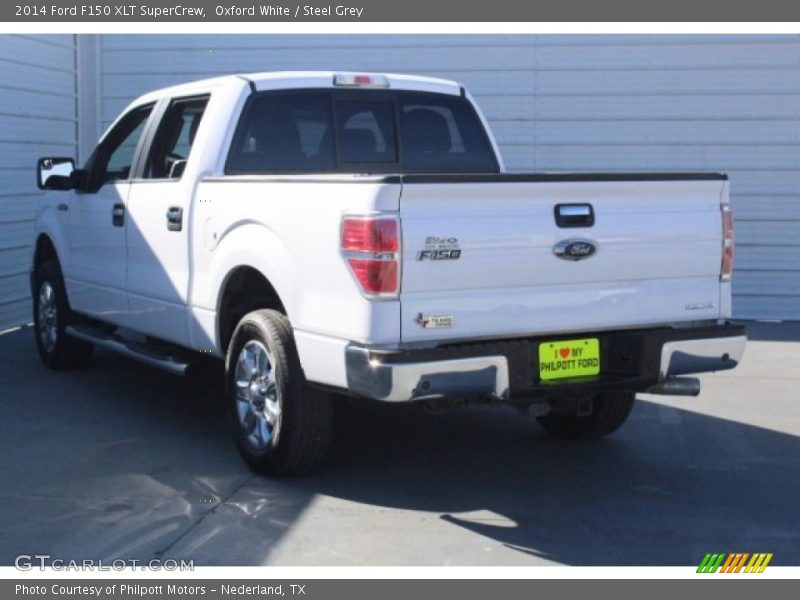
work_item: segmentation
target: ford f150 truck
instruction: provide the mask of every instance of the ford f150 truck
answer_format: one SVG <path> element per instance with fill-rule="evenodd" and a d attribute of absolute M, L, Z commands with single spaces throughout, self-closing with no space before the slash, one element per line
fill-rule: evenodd
<path fill-rule="evenodd" d="M 478 107 L 462 86 L 451 81 L 402 75 L 319 72 L 285 72 L 222 77 L 159 90 L 136 99 L 107 130 L 82 169 L 69 158 L 47 157 L 38 161 L 37 184 L 48 192 L 40 200 L 31 270 L 35 340 L 45 365 L 58 369 L 83 365 L 97 344 L 182 375 L 207 359 L 225 360 L 225 396 L 233 435 L 243 458 L 258 472 L 275 475 L 307 471 L 319 462 L 332 435 L 333 404 L 343 395 L 388 402 L 426 402 L 437 408 L 468 402 L 505 402 L 534 417 L 553 435 L 582 439 L 606 436 L 625 422 L 638 392 L 698 395 L 699 381 L 684 375 L 733 368 L 741 359 L 746 341 L 744 327 L 731 323 L 731 281 L 734 241 L 727 177 L 711 173 L 506 174 L 498 148 Z"/>

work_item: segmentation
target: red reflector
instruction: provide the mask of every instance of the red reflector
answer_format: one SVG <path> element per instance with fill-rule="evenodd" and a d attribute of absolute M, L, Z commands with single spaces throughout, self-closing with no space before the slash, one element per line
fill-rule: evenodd
<path fill-rule="evenodd" d="M 721 270 L 720 277 L 722 281 L 729 281 L 732 277 L 735 242 L 733 224 L 733 216 L 731 207 L 728 204 L 721 207 L 722 212 L 723 226 L 723 248 Z"/>
<path fill-rule="evenodd" d="M 398 282 L 397 278 L 398 270 L 398 264 L 396 260 L 361 259 L 354 258 L 349 258 L 348 263 L 353 273 L 365 292 L 372 294 L 392 293 L 396 293 L 398 289 Z"/>
<path fill-rule="evenodd" d="M 355 218 L 345 218 L 342 227 L 342 249 L 346 251 L 355 252 L 389 253 L 397 251 L 399 246 L 397 222 L 393 219 Z"/>
<path fill-rule="evenodd" d="M 733 260 L 733 246 L 726 246 L 723 250 L 723 257 L 722 270 L 721 274 L 723 280 L 729 280 L 732 274 Z"/>

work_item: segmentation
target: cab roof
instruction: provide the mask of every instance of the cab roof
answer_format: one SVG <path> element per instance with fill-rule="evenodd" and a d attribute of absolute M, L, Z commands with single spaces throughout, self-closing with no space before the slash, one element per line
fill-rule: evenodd
<path fill-rule="evenodd" d="M 388 82 L 388 89 L 431 92 L 457 95 L 461 93 L 462 86 L 454 81 L 436 78 L 402 74 L 343 71 L 275 71 L 243 74 L 235 74 L 190 82 L 153 91 L 138 98 L 135 103 L 143 103 L 157 100 L 163 97 L 199 93 L 223 86 L 241 86 L 244 82 L 253 86 L 256 91 L 307 88 L 336 88 L 335 79 L 342 76 L 355 76 Z M 351 89 L 362 87 L 371 88 L 376 86 L 364 85 L 347 86 Z"/>

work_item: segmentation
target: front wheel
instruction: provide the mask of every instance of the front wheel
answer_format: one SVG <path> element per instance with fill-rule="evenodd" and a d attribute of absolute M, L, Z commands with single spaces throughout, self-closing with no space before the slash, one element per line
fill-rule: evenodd
<path fill-rule="evenodd" d="M 75 316 L 69 308 L 61 271 L 57 263 L 53 261 L 47 261 L 40 265 L 35 272 L 33 287 L 33 313 L 34 331 L 38 352 L 45 365 L 53 369 L 66 369 L 84 366 L 89 362 L 93 353 L 94 345 L 66 335 L 65 327 L 75 320 Z"/>
<path fill-rule="evenodd" d="M 324 456 L 331 438 L 332 428 L 332 410 L 330 399 L 323 393 L 309 386 L 303 375 L 289 322 L 285 316 L 275 310 L 259 310 L 250 313 L 242 319 L 235 330 L 228 350 L 226 362 L 226 392 L 230 427 L 237 446 L 245 461 L 257 472 L 268 475 L 286 475 L 306 472 L 317 466 Z"/>
<path fill-rule="evenodd" d="M 539 424 L 550 434 L 560 438 L 584 440 L 589 439 L 597 439 L 608 435 L 620 428 L 627 419 L 635 402 L 635 393 L 626 391 L 620 392 L 610 392 L 599 394 L 593 397 L 591 414 L 584 416 L 574 414 L 552 413 L 536 418 Z"/>

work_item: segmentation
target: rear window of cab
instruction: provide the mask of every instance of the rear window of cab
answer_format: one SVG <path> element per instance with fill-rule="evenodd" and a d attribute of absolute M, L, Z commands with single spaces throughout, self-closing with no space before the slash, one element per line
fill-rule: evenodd
<path fill-rule="evenodd" d="M 498 173 L 499 169 L 490 141 L 471 103 L 465 97 L 431 93 L 388 91 L 299 90 L 255 93 L 249 98 L 241 115 L 226 161 L 225 174 L 359 173 Z"/>

